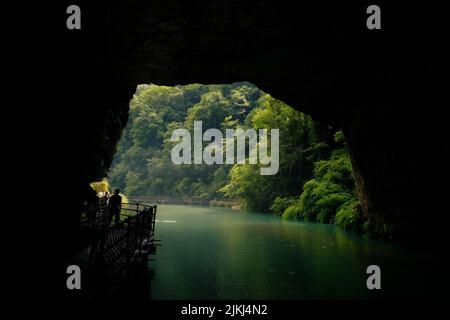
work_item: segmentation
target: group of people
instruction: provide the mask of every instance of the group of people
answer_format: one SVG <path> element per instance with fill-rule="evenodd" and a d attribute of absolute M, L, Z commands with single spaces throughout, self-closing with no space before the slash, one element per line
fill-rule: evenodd
<path fill-rule="evenodd" d="M 103 194 L 100 198 L 95 191 L 91 189 L 92 191 L 88 199 L 85 203 L 86 209 L 86 213 L 96 215 L 100 208 L 104 213 L 109 212 L 109 214 L 104 214 L 104 221 L 108 226 L 114 219 L 114 223 L 116 224 L 120 223 L 120 215 L 122 207 L 122 198 L 120 195 L 120 190 L 115 188 L 113 196 L 108 193 L 110 192 L 103 192 Z M 148 213 L 153 214 L 156 210 L 157 206 L 155 205 L 153 206 L 148 206 L 143 210 Z M 103 210 L 107 208 L 108 210 Z"/>
<path fill-rule="evenodd" d="M 110 196 L 109 192 L 104 192 L 100 198 L 98 197 L 96 192 L 91 188 L 92 192 L 89 197 L 85 204 L 87 213 L 95 216 L 98 211 L 99 207 L 103 209 L 109 208 L 109 215 L 104 217 L 107 219 L 106 223 L 110 224 L 114 218 L 116 224 L 120 222 L 120 215 L 122 204 L 122 199 L 119 188 L 114 190 L 114 194 Z M 102 211 L 106 213 L 106 210 Z"/>
<path fill-rule="evenodd" d="M 111 223 L 113 217 L 116 224 L 120 222 L 120 215 L 122 204 L 122 198 L 120 195 L 120 190 L 115 188 L 114 193 L 114 194 L 110 196 L 108 192 L 105 192 L 103 196 L 100 199 L 100 206 L 105 207 L 109 207 L 110 218 L 109 222 Z"/>

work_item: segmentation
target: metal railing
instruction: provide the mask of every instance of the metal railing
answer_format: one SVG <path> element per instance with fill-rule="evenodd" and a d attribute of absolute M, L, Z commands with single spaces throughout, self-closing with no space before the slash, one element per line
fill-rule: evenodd
<path fill-rule="evenodd" d="M 82 222 L 87 227 L 96 229 L 98 235 L 91 249 L 89 260 L 90 269 L 95 271 L 96 277 L 103 277 L 116 278 L 122 276 L 134 258 L 150 254 L 154 254 L 156 250 L 155 243 L 159 241 L 154 238 L 157 205 L 149 205 L 138 203 L 123 203 L 120 215 L 121 218 L 119 223 L 112 222 L 111 216 L 107 206 L 100 207 L 98 212 L 89 216 Z"/>

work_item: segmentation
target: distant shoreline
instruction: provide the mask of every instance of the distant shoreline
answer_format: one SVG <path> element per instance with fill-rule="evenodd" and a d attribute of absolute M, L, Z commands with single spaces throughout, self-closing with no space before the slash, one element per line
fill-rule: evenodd
<path fill-rule="evenodd" d="M 134 202 L 149 202 L 158 204 L 179 205 L 195 205 L 211 207 L 220 207 L 229 208 L 235 210 L 242 210 L 240 202 L 236 200 L 201 199 L 181 198 L 162 197 L 154 196 L 129 196 L 128 199 Z"/>

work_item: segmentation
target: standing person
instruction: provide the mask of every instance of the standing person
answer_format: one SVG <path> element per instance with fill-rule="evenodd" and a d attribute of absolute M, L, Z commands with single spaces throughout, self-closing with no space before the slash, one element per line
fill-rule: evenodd
<path fill-rule="evenodd" d="M 100 200 L 101 206 L 106 206 L 108 203 L 109 199 L 109 195 L 108 191 L 106 191 L 103 196 L 102 196 Z"/>
<path fill-rule="evenodd" d="M 120 191 L 119 189 L 115 189 L 114 193 L 115 194 L 110 197 L 109 202 L 109 207 L 111 218 L 111 220 L 114 215 L 115 219 L 115 223 L 118 224 L 120 221 L 120 214 L 122 202 L 122 197 L 119 195 Z"/>

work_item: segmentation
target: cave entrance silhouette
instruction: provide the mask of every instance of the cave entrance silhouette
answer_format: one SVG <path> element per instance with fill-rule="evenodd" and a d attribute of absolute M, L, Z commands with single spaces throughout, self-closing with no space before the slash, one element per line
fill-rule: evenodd
<path fill-rule="evenodd" d="M 73 183 L 68 190 L 76 202 L 82 202 L 88 182 L 104 177 L 111 163 L 115 148 L 128 117 L 128 103 L 139 83 L 170 85 L 194 83 L 230 83 L 246 80 L 298 110 L 311 115 L 315 120 L 342 128 L 349 145 L 359 194 L 364 212 L 373 222 L 381 235 L 386 228 L 393 228 L 393 239 L 430 240 L 440 245 L 449 217 L 445 214 L 441 199 L 445 199 L 448 191 L 440 185 L 449 179 L 449 171 L 443 170 L 450 161 L 447 137 L 448 113 L 448 91 L 445 86 L 448 46 L 446 42 L 444 8 L 439 5 L 427 8 L 416 6 L 404 7 L 389 5 L 385 18 L 391 25 L 387 28 L 368 33 L 361 15 L 365 8 L 348 4 L 281 4 L 276 1 L 242 3 L 238 1 L 217 2 L 197 1 L 188 5 L 180 1 L 168 3 L 139 1 L 132 7 L 121 3 L 107 6 L 88 4 L 85 8 L 91 13 L 83 20 L 90 27 L 84 31 L 57 39 L 61 48 L 67 48 L 67 57 L 55 74 L 55 91 L 66 92 L 66 88 L 73 88 L 78 93 L 67 101 L 67 108 L 72 111 L 70 120 L 57 128 L 61 135 L 67 138 L 66 145 L 60 146 L 68 167 L 74 168 L 66 177 Z M 74 62 L 70 73 L 66 75 L 66 61 Z M 56 51 L 47 57 L 55 62 L 60 51 Z M 438 214 L 439 226 L 429 215 Z M 416 22 L 419 15 L 421 19 L 420 27 Z M 77 211 L 75 205 L 67 211 Z"/>

